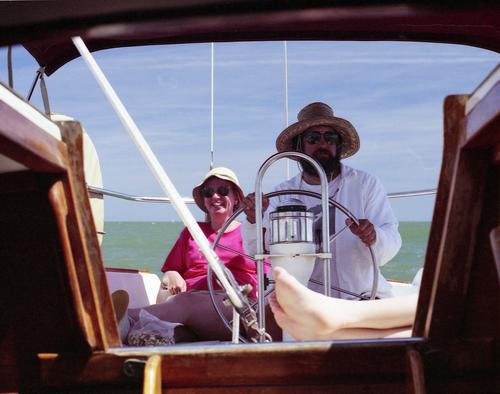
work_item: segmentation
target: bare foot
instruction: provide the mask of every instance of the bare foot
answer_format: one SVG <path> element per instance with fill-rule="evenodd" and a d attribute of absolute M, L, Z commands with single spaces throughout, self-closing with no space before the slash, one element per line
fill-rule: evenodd
<path fill-rule="evenodd" d="M 343 320 L 344 310 L 341 311 L 337 309 L 343 309 L 348 305 L 343 305 L 344 300 L 329 298 L 319 293 L 317 293 L 303 286 L 284 269 L 278 267 L 273 270 L 275 281 L 276 290 L 270 297 L 270 305 L 278 325 L 291 335 L 298 340 L 328 339 L 333 337 L 334 332 L 343 328 L 346 324 Z M 336 310 L 341 313 L 336 314 Z"/>
<path fill-rule="evenodd" d="M 380 300 L 357 301 L 326 297 L 309 289 L 302 285 L 283 268 L 275 267 L 273 271 L 276 290 L 271 295 L 269 301 L 277 324 L 290 335 L 297 340 L 345 339 L 360 338 L 375 338 L 399 336 L 409 336 L 416 309 L 418 294 Z"/>

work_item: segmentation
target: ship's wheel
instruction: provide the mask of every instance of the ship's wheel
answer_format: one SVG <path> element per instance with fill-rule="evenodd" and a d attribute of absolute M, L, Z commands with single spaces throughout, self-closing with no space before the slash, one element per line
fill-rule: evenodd
<path fill-rule="evenodd" d="M 331 286 L 332 289 L 362 299 L 375 299 L 378 286 L 378 268 L 375 260 L 375 256 L 371 247 L 368 247 L 371 255 L 373 270 L 373 275 L 372 288 L 370 296 L 359 294 L 337 287 Z M 219 244 L 220 239 L 230 224 L 244 211 L 243 207 L 235 211 L 228 219 L 221 228 L 212 246 L 215 252 L 219 248 L 230 251 L 236 254 L 241 255 L 250 259 L 256 261 L 254 257 Z M 212 271 L 208 265 L 208 285 L 209 291 L 213 305 L 217 313 L 228 329 L 232 331 L 232 322 L 227 319 L 219 306 L 215 301 L 212 279 Z M 269 198 L 273 198 L 285 195 L 304 195 L 316 198 L 321 199 L 321 195 L 312 191 L 302 190 L 282 190 L 265 194 L 264 197 Z M 242 322 L 246 329 L 251 328 L 256 329 L 255 320 L 256 313 L 253 309 L 252 311 L 239 311 Z M 333 199 L 329 199 L 329 205 L 341 211 L 357 225 L 359 225 L 357 218 L 344 206 Z M 349 227 L 347 225 L 330 236 L 330 243 L 334 240 L 344 231 Z M 229 270 L 225 267 L 224 272 L 232 279 L 231 282 L 235 283 L 234 278 Z M 255 308 L 256 301 L 248 304 L 247 308 Z M 248 342 L 248 340 L 240 334 L 239 339 L 243 342 Z M 247 294 L 249 289 L 242 288 L 237 289 Z M 264 293 L 266 297 L 273 290 L 271 289 Z M 268 334 L 266 340 L 272 340 Z M 260 334 L 265 335 L 265 333 Z"/>

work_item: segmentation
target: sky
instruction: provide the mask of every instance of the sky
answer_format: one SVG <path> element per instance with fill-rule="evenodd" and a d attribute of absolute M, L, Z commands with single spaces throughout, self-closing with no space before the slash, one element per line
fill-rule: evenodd
<path fill-rule="evenodd" d="M 500 61 L 499 55 L 491 51 L 458 45 L 391 42 L 300 42 L 287 42 L 287 62 L 288 120 L 285 109 L 284 42 L 218 43 L 214 45 L 214 166 L 228 166 L 236 172 L 245 193 L 253 191 L 257 172 L 261 164 L 275 152 L 275 139 L 285 126 L 296 121 L 296 114 L 305 104 L 320 100 L 331 105 L 335 115 L 349 120 L 356 128 L 361 140 L 361 149 L 355 156 L 344 160 L 346 164 L 380 177 L 388 193 L 437 188 L 442 150 L 443 99 L 449 94 L 469 94 Z M 211 93 L 211 43 L 113 49 L 94 52 L 95 58 L 181 195 L 190 197 L 192 188 L 202 180 L 210 165 Z M 162 191 L 81 58 L 74 59 L 46 79 L 52 111 L 70 116 L 80 121 L 96 146 L 103 174 L 104 188 L 138 196 L 164 196 Z M 152 221 L 179 220 L 171 205 L 130 202 L 105 197 L 105 217 L 107 221 Z M 390 200 L 399 220 L 431 220 L 434 196 Z M 25 97 L 39 66 L 22 47 L 16 47 L 13 54 L 15 90 Z M 281 160 L 268 170 L 263 180 L 263 191 L 269 191 L 286 177 L 286 162 Z M 0 80 L 7 82 L 6 49 L 0 48 Z M 40 93 L 38 88 L 31 101 L 43 111 Z M 204 216 L 194 204 L 189 208 L 198 220 Z M 297 165 L 291 161 L 289 165 L 291 176 L 297 173 Z"/>

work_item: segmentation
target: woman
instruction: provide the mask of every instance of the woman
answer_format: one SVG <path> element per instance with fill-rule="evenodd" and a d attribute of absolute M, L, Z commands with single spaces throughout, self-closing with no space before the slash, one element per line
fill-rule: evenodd
<path fill-rule="evenodd" d="M 229 169 L 222 167 L 217 167 L 207 173 L 203 182 L 193 189 L 193 197 L 198 207 L 207 214 L 208 221 L 198 223 L 209 242 L 213 243 L 221 227 L 239 206 L 244 196 L 235 174 Z M 207 262 L 185 227 L 161 269 L 164 274 L 160 291 L 157 298 L 157 302 L 163 302 L 168 296 L 191 290 L 208 290 L 207 283 Z M 231 270 L 239 284 L 251 284 L 253 288 L 251 296 L 256 297 L 256 270 L 254 262 L 232 252 L 220 248 L 215 251 L 223 263 Z M 220 239 L 219 244 L 243 253 L 240 223 L 233 220 Z M 220 287 L 214 282 L 216 289 Z"/>
<path fill-rule="evenodd" d="M 157 298 L 160 303 L 143 308 L 128 310 L 128 318 L 120 318 L 120 307 L 116 307 L 120 325 L 120 332 L 123 340 L 138 321 L 142 309 L 164 321 L 180 323 L 184 326 L 175 327 L 175 342 L 201 340 L 230 340 L 231 334 L 217 314 L 211 301 L 207 283 L 207 262 L 186 227 L 170 252 L 162 268 L 164 274 L 160 291 Z M 235 173 L 228 168 L 218 167 L 208 172 L 203 181 L 193 189 L 193 197 L 196 203 L 207 215 L 208 221 L 197 223 L 212 244 L 222 226 L 238 207 L 244 196 Z M 257 284 L 256 266 L 253 261 L 238 254 L 218 248 L 216 252 L 220 260 L 233 274 L 239 285 L 249 284 L 253 287 L 249 297 L 255 297 Z M 240 223 L 233 221 L 228 227 L 220 239 L 219 244 L 244 253 L 241 234 Z M 229 319 L 232 315 L 232 308 L 223 306 L 222 301 L 225 295 L 220 289 L 215 295 L 216 301 Z M 123 298 L 127 295 L 122 293 L 113 295 L 115 306 L 126 304 Z M 214 279 L 214 289 L 220 288 Z"/>

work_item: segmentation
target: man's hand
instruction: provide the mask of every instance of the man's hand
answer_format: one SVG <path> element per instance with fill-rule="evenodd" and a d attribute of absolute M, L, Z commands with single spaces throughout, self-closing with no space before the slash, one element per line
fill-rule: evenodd
<path fill-rule="evenodd" d="M 243 200 L 244 211 L 247 217 L 248 222 L 253 224 L 256 222 L 255 211 L 255 193 L 249 193 Z M 269 205 L 269 199 L 263 196 L 262 201 L 262 212 L 266 211 Z"/>
<path fill-rule="evenodd" d="M 376 240 L 376 232 L 373 224 L 367 219 L 359 219 L 359 225 L 356 225 L 352 220 L 348 218 L 345 222 L 350 229 L 352 233 L 360 238 L 360 239 L 365 245 L 370 246 L 374 244 Z"/>

